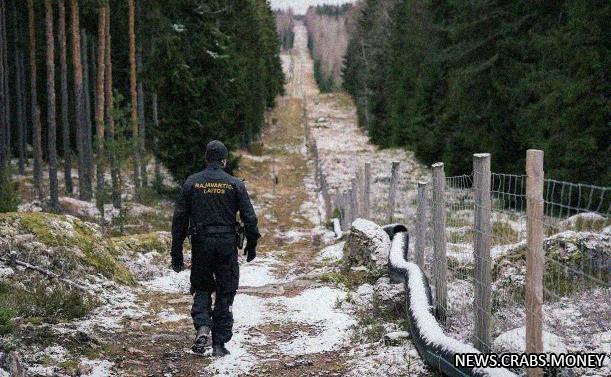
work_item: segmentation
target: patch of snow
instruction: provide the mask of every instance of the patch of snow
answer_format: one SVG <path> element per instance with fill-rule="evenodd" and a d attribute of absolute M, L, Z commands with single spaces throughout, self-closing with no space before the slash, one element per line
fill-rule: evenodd
<path fill-rule="evenodd" d="M 190 270 L 184 270 L 179 273 L 171 272 L 165 275 L 156 278 L 150 281 L 144 282 L 143 284 L 147 289 L 164 293 L 188 293 L 190 289 Z"/>
<path fill-rule="evenodd" d="M 267 257 L 255 259 L 253 262 L 241 265 L 240 268 L 240 287 L 257 287 L 284 282 L 285 281 L 274 276 L 272 272 L 273 268 L 271 265 L 275 260 L 275 258 Z"/>
<path fill-rule="evenodd" d="M 346 241 L 343 241 L 338 243 L 330 245 L 324 248 L 317 257 L 319 261 L 326 260 L 338 260 L 342 259 L 343 255 L 343 249 Z"/>
<path fill-rule="evenodd" d="M 517 353 L 523 353 L 526 349 L 526 327 L 519 327 L 503 333 L 494 339 L 493 344 L 493 348 L 499 352 L 506 353 L 510 352 Z M 563 342 L 562 339 L 554 334 L 544 331 L 543 334 L 543 350 L 547 353 L 566 353 L 567 351 L 566 347 Z"/>
<path fill-rule="evenodd" d="M 351 377 L 374 376 L 387 376 L 391 377 L 408 376 L 429 376 L 430 372 L 422 361 L 413 345 L 406 343 L 406 345 L 386 347 L 381 347 L 377 344 L 361 346 L 350 352 L 349 370 L 346 375 Z"/>
<path fill-rule="evenodd" d="M 87 374 L 81 375 L 84 377 L 105 377 L 116 376 L 116 374 L 111 370 L 113 363 L 107 360 L 90 360 L 86 358 L 81 358 L 80 363 L 86 367 L 91 369 Z"/>
<path fill-rule="evenodd" d="M 285 308 L 286 313 L 277 319 L 286 322 L 294 322 L 314 325 L 320 329 L 316 334 L 305 334 L 295 339 L 278 344 L 279 349 L 284 353 L 290 355 L 300 355 L 331 351 L 344 344 L 349 336 L 349 329 L 356 321 L 349 315 L 336 308 L 336 303 L 344 299 L 346 295 L 344 291 L 328 287 L 322 287 L 305 290 L 300 295 L 293 297 L 280 297 L 272 300 Z"/>
<path fill-rule="evenodd" d="M 173 310 L 167 310 L 158 313 L 158 318 L 159 318 L 161 322 L 176 322 L 191 318 L 190 316 L 183 314 L 179 314 L 177 313 Z"/>
<path fill-rule="evenodd" d="M 231 354 L 224 357 L 214 359 L 210 365 L 206 367 L 202 374 L 206 375 L 210 373 L 219 376 L 236 376 L 246 374 L 259 362 L 257 356 L 249 352 L 249 344 L 268 344 L 261 339 L 261 336 L 253 336 L 249 334 L 251 329 L 263 323 L 266 319 L 268 310 L 265 299 L 249 295 L 239 294 L 235 297 L 233 306 L 234 322 L 234 334 L 231 341 L 226 346 L 231 350 Z"/>
<path fill-rule="evenodd" d="M 7 266 L 7 267 L 0 266 L 0 278 L 6 278 L 11 276 L 15 273 L 13 269 L 12 268 Z"/>
<path fill-rule="evenodd" d="M 136 303 L 136 295 L 129 289 L 124 287 L 100 289 L 100 287 L 90 288 L 97 293 L 97 298 L 101 300 L 104 304 L 98 307 L 84 319 L 76 322 L 76 329 L 86 333 L 88 333 L 96 329 L 107 331 L 113 331 L 121 327 L 121 321 L 126 318 L 132 318 L 134 319 L 143 317 L 147 312 L 142 306 Z M 58 326 L 58 331 L 62 331 L 61 329 L 62 325 Z"/>

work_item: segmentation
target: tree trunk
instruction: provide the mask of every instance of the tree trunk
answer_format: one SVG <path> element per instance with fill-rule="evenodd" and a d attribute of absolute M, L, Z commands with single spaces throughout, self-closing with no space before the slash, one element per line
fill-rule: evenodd
<path fill-rule="evenodd" d="M 115 138 L 115 126 L 113 112 L 113 98 L 112 87 L 113 83 L 112 72 L 111 40 L 110 27 L 110 9 L 107 5 L 106 14 L 106 50 L 105 57 L 106 77 L 105 91 L 106 113 L 106 122 L 108 126 L 108 139 L 112 143 Z M 109 158 L 111 166 L 112 196 L 112 201 L 115 208 L 120 209 L 121 205 L 120 178 L 120 172 L 117 159 L 114 153 L 109 153 Z"/>
<path fill-rule="evenodd" d="M 82 200 L 88 200 L 91 196 L 90 185 L 88 188 L 85 176 L 85 166 L 84 119 L 84 100 L 83 73 L 81 57 L 80 25 L 78 0 L 70 0 L 71 10 L 71 31 L 72 53 L 72 58 L 74 73 L 75 118 L 76 130 L 76 140 L 78 156 L 79 192 L 79 198 Z"/>
<path fill-rule="evenodd" d="M 85 166 L 84 173 L 84 178 L 87 185 L 88 192 L 85 200 L 91 200 L 92 196 L 92 177 L 93 165 L 92 134 L 92 124 L 90 78 L 89 55 L 89 51 L 88 47 L 89 43 L 89 39 L 84 29 L 81 29 L 81 39 L 82 45 L 81 54 L 83 73 L 83 95 L 84 105 L 83 136 L 84 162 Z"/>
<path fill-rule="evenodd" d="M 97 164 L 96 177 L 97 181 L 96 204 L 103 218 L 104 208 L 104 173 L 105 169 L 104 164 L 105 159 L 104 152 L 104 114 L 105 98 L 104 83 L 104 79 L 106 71 L 105 67 L 106 43 L 106 36 L 107 8 L 104 6 L 99 8 L 98 25 L 98 42 L 97 65 L 97 85 L 96 120 L 96 152 Z"/>
<path fill-rule="evenodd" d="M 134 150 L 133 172 L 133 176 L 135 193 L 134 197 L 137 199 L 140 185 L 139 178 L 140 155 L 139 150 L 139 132 L 137 106 L 138 102 L 136 64 L 136 47 L 135 24 L 135 5 L 134 0 L 129 0 L 128 34 L 129 36 L 129 53 L 130 75 L 131 112 L 130 121 L 132 129 L 132 134 Z"/>
<path fill-rule="evenodd" d="M 2 55 L 4 71 L 3 89 L 4 91 L 4 121 L 6 126 L 5 128 L 6 154 L 7 160 L 8 174 L 11 175 L 12 139 L 10 92 L 9 86 L 10 80 L 10 68 L 8 62 L 8 46 L 7 41 L 8 37 L 6 24 L 7 20 L 7 7 L 6 0 L 1 1 L 2 8 L 1 17 L 2 49 L 3 53 Z"/>
<path fill-rule="evenodd" d="M 156 92 L 152 94 L 152 115 L 155 129 L 159 129 L 158 105 L 158 96 Z M 159 189 L 163 183 L 162 181 L 160 163 L 157 157 L 155 157 L 155 184 Z M 156 137 L 154 143 L 154 148 L 157 149 L 158 143 Z"/>
<path fill-rule="evenodd" d="M 53 9 L 51 0 L 45 0 L 45 19 L 46 41 L 46 56 L 47 78 L 47 130 L 48 152 L 49 183 L 50 193 L 50 207 L 52 212 L 59 212 L 57 166 L 56 128 L 56 104 L 55 81 L 55 62 L 53 19 Z"/>
<path fill-rule="evenodd" d="M 4 90 L 0 90 L 0 175 L 10 174 L 10 150 L 7 145 L 11 144 L 7 142 L 9 139 L 8 134 L 10 133 L 8 124 L 4 115 L 8 110 L 6 102 L 6 93 Z M 7 81 L 7 76 L 6 71 L 8 68 L 4 63 L 3 57 L 6 52 L 4 48 L 0 48 L 0 87 L 4 89 L 4 82 Z M 3 39 L 5 36 L 3 32 L 2 22 L 3 14 L 5 10 L 5 0 L 0 0 L 0 47 L 4 46 Z"/>
<path fill-rule="evenodd" d="M 10 68 L 8 62 L 8 54 L 6 18 L 7 9 L 6 0 L 2 0 L 1 5 L 2 7 L 0 16 L 1 18 L 1 30 L 2 36 L 1 40 L 2 44 L 2 56 L 4 71 L 3 81 L 4 101 L 4 119 L 5 127 L 6 157 L 6 164 L 8 175 L 11 175 L 12 140 L 11 129 L 11 116 L 10 93 L 9 85 L 10 75 Z"/>
<path fill-rule="evenodd" d="M 37 99 L 37 74 L 36 51 L 36 46 L 35 17 L 33 0 L 27 0 L 28 12 L 29 43 L 30 49 L 30 72 L 31 106 L 33 125 L 32 136 L 32 140 L 34 156 L 34 185 L 37 196 L 39 200 L 43 201 L 42 178 L 42 152 L 41 129 L 40 111 Z"/>
<path fill-rule="evenodd" d="M 66 36 L 66 21 L 65 0 L 59 0 L 58 4 L 59 8 L 58 38 L 58 42 L 60 50 L 61 98 L 62 133 L 64 165 L 64 170 L 65 190 L 67 194 L 73 194 L 73 185 L 71 173 L 72 162 L 71 157 L 72 154 L 70 144 L 70 123 L 68 117 L 69 98 L 68 91 L 68 76 L 67 59 Z"/>
<path fill-rule="evenodd" d="M 18 130 L 17 137 L 18 135 L 17 144 L 18 154 L 19 158 L 18 169 L 20 175 L 25 175 L 25 149 L 25 134 L 24 130 L 25 126 L 24 113 L 24 88 L 23 57 L 21 31 L 21 23 L 18 19 L 18 16 L 15 4 L 15 0 L 11 1 L 11 10 L 13 21 L 13 27 L 15 39 L 14 46 L 14 58 L 16 85 L 15 83 L 16 99 L 16 119 Z"/>
<path fill-rule="evenodd" d="M 139 127 L 139 151 L 141 159 L 140 174 L 141 184 L 142 188 L 148 186 L 147 172 L 146 170 L 147 166 L 145 146 L 146 132 L 145 101 L 145 96 L 143 86 L 143 80 L 139 80 L 137 87 L 138 105 Z M 139 25 L 138 29 L 140 37 L 137 41 L 137 73 L 138 77 L 141 77 L 143 69 L 143 37 L 144 33 L 142 31 L 142 1 L 136 1 L 136 17 L 139 21 Z"/>

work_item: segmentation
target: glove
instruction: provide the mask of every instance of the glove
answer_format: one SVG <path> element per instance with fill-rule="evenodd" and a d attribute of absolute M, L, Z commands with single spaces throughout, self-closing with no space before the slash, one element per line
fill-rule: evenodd
<path fill-rule="evenodd" d="M 244 250 L 244 254 L 247 255 L 247 262 L 251 262 L 256 256 L 256 250 L 257 242 L 256 240 L 252 241 L 248 240 L 246 246 Z"/>
<path fill-rule="evenodd" d="M 184 263 L 180 261 L 172 261 L 171 266 L 172 269 L 177 273 L 178 273 L 184 270 Z"/>

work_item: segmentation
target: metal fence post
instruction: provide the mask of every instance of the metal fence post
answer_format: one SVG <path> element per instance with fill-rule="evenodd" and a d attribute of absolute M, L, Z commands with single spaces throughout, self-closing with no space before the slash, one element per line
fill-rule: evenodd
<path fill-rule="evenodd" d="M 491 309 L 491 264 L 490 251 L 492 234 L 491 217 L 491 186 L 490 153 L 473 154 L 473 179 L 474 201 L 474 236 L 473 240 L 474 254 L 474 282 L 475 286 L 474 305 L 475 318 L 474 329 L 474 347 L 485 353 L 490 352 L 491 341 L 490 337 Z"/>
<path fill-rule="evenodd" d="M 415 239 L 415 262 L 420 268 L 424 270 L 424 252 L 426 236 L 427 213 L 428 211 L 426 193 L 428 182 L 419 182 L 417 187 L 418 195 L 417 213 Z"/>
<path fill-rule="evenodd" d="M 527 184 L 527 243 L 528 247 L 526 263 L 526 353 L 543 353 L 542 326 L 543 286 L 544 261 L 543 238 L 543 212 L 544 208 L 543 195 L 544 174 L 543 167 L 543 150 L 527 150 L 526 162 Z M 544 375 L 542 369 L 534 368 L 527 371 L 529 377 Z"/>
<path fill-rule="evenodd" d="M 393 160 L 391 170 L 391 177 L 389 193 L 388 206 L 388 211 L 387 216 L 388 222 L 393 222 L 393 217 L 395 208 L 396 192 L 397 192 L 398 178 L 399 162 Z"/>
<path fill-rule="evenodd" d="M 445 184 L 444 163 L 434 163 L 432 167 L 433 189 L 432 193 L 433 205 L 432 217 L 433 221 L 434 273 L 436 300 L 436 311 L 438 320 L 445 324 L 446 319 L 447 299 L 447 269 L 446 246 L 445 221 L 445 198 L 444 198 Z"/>
<path fill-rule="evenodd" d="M 363 190 L 364 194 L 363 201 L 363 217 L 369 219 L 370 217 L 370 206 L 371 178 L 371 163 L 366 162 L 364 168 L 364 186 Z"/>

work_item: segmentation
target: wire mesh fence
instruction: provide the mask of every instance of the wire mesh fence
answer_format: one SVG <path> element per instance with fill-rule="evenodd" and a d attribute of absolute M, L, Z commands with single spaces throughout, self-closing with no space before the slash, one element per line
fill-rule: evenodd
<path fill-rule="evenodd" d="M 442 309 L 447 318 L 446 329 L 451 335 L 461 340 L 473 343 L 477 348 L 499 352 L 524 352 L 529 347 L 541 347 L 547 352 L 599 352 L 608 346 L 611 293 L 609 283 L 611 245 L 609 188 L 565 182 L 549 179 L 541 180 L 541 216 L 533 215 L 527 204 L 537 202 L 527 189 L 528 175 L 502 174 L 475 170 L 471 174 L 445 177 L 443 194 L 447 273 L 445 281 L 437 275 L 437 265 L 441 262 L 434 256 L 435 227 L 440 221 L 431 209 L 426 215 L 423 247 L 425 256 L 424 270 L 431 283 L 434 297 L 438 284 L 447 284 L 447 300 Z M 530 292 L 531 299 L 536 286 L 528 282 L 528 273 L 537 260 L 528 260 L 534 253 L 529 251 L 529 240 L 537 227 L 542 229 L 542 301 L 540 309 L 526 302 Z M 525 322 L 536 328 L 537 321 L 542 322 L 542 345 L 525 344 Z M 437 204 L 433 194 L 434 184 L 427 187 L 424 197 L 428 208 L 434 208 Z M 482 183 L 489 190 L 477 189 Z"/>

